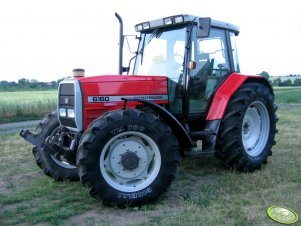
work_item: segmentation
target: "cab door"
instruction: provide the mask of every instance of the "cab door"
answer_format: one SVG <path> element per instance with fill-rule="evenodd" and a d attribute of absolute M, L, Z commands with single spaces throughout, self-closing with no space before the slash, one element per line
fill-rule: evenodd
<path fill-rule="evenodd" d="M 195 68 L 190 70 L 188 91 L 189 95 L 189 114 L 204 113 L 206 112 L 208 101 L 212 95 L 214 91 L 225 77 L 231 72 L 230 67 L 230 63 L 228 51 L 228 46 L 226 36 L 226 30 L 211 28 L 209 37 L 203 38 L 198 38 L 194 35 L 191 45 L 191 61 L 195 61 Z"/>

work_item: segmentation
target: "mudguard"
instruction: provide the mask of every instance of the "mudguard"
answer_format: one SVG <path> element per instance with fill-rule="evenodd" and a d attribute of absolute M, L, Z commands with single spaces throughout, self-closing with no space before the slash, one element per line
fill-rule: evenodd
<path fill-rule="evenodd" d="M 237 89 L 243 84 L 247 82 L 258 82 L 265 85 L 271 89 L 272 92 L 272 89 L 268 81 L 263 77 L 259 75 L 245 75 L 237 73 L 232 73 L 220 86 L 215 93 L 208 112 L 206 120 L 209 121 L 222 119 L 227 106 L 230 99 Z"/>
<path fill-rule="evenodd" d="M 168 125 L 172 131 L 176 131 L 175 135 L 179 142 L 180 147 L 184 149 L 194 147 L 195 145 L 191 138 L 185 129 L 179 121 L 169 112 L 164 108 L 154 102 L 146 100 L 133 98 L 127 99 L 128 98 L 123 98 L 124 101 L 131 101 L 140 102 L 146 105 L 147 106 L 149 106 L 160 115 L 160 116 Z"/>

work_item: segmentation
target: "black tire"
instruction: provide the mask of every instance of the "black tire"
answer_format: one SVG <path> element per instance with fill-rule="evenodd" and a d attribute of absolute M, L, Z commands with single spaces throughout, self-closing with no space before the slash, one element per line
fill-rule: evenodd
<path fill-rule="evenodd" d="M 95 120 L 83 134 L 79 147 L 77 155 L 77 164 L 81 181 L 92 197 L 103 201 L 103 204 L 123 207 L 128 206 L 138 206 L 155 200 L 160 194 L 166 190 L 176 175 L 180 158 L 178 150 L 178 142 L 165 122 L 158 118 L 155 114 L 134 109 L 127 109 L 109 112 Z"/>
<path fill-rule="evenodd" d="M 277 118 L 275 113 L 277 109 L 276 105 L 274 105 L 274 97 L 269 88 L 259 83 L 248 83 L 241 86 L 233 95 L 227 107 L 224 117 L 221 122 L 217 145 L 216 155 L 221 161 L 224 166 L 229 167 L 233 167 L 242 171 L 250 172 L 260 168 L 262 164 L 266 164 L 268 155 L 272 155 L 272 146 L 277 143 L 273 140 L 277 132 L 276 127 Z"/>
<path fill-rule="evenodd" d="M 36 160 L 37 165 L 41 168 L 46 175 L 53 178 L 58 181 L 67 180 L 75 181 L 79 180 L 78 171 L 76 167 L 69 164 L 61 161 L 52 155 L 47 152 L 47 146 L 44 146 L 44 143 L 47 137 L 52 135 L 52 133 L 59 128 L 59 123 L 56 112 L 54 112 L 46 115 L 42 121 L 36 128 L 36 133 L 38 138 L 44 142 L 39 146 L 34 146 L 32 150 Z"/>

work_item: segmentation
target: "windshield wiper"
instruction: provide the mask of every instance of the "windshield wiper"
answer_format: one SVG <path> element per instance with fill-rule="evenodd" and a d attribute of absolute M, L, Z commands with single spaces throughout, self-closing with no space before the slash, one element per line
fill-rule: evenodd
<path fill-rule="evenodd" d="M 151 34 L 147 40 L 146 39 L 146 35 L 144 35 L 143 43 L 141 48 L 138 52 L 138 54 L 142 55 L 141 56 L 141 62 L 140 62 L 142 65 L 144 51 L 145 47 L 150 43 L 152 39 L 156 37 L 157 38 L 161 36 L 162 32 L 158 32 L 160 31 L 157 29 L 155 29 Z"/>

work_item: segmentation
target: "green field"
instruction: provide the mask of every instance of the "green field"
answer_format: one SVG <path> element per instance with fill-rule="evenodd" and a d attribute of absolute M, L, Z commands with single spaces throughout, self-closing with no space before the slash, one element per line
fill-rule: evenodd
<path fill-rule="evenodd" d="M 276 87 L 274 88 L 275 98 L 275 102 L 278 103 L 292 103 L 301 104 L 301 87 Z"/>
<path fill-rule="evenodd" d="M 10 92 L 0 92 L 0 123 L 19 121 L 35 119 L 39 119 L 43 117 L 46 113 L 51 112 L 56 109 L 57 101 L 57 90 L 53 91 L 42 91 Z M 280 103 L 297 103 L 301 104 L 301 87 L 274 87 L 275 97 L 275 102 L 279 104 Z"/>
<path fill-rule="evenodd" d="M 33 119 L 40 119 L 43 115 L 56 109 L 57 101 L 57 91 L 25 91 L 23 92 L 0 92 L 0 123 L 16 121 L 28 120 Z"/>

